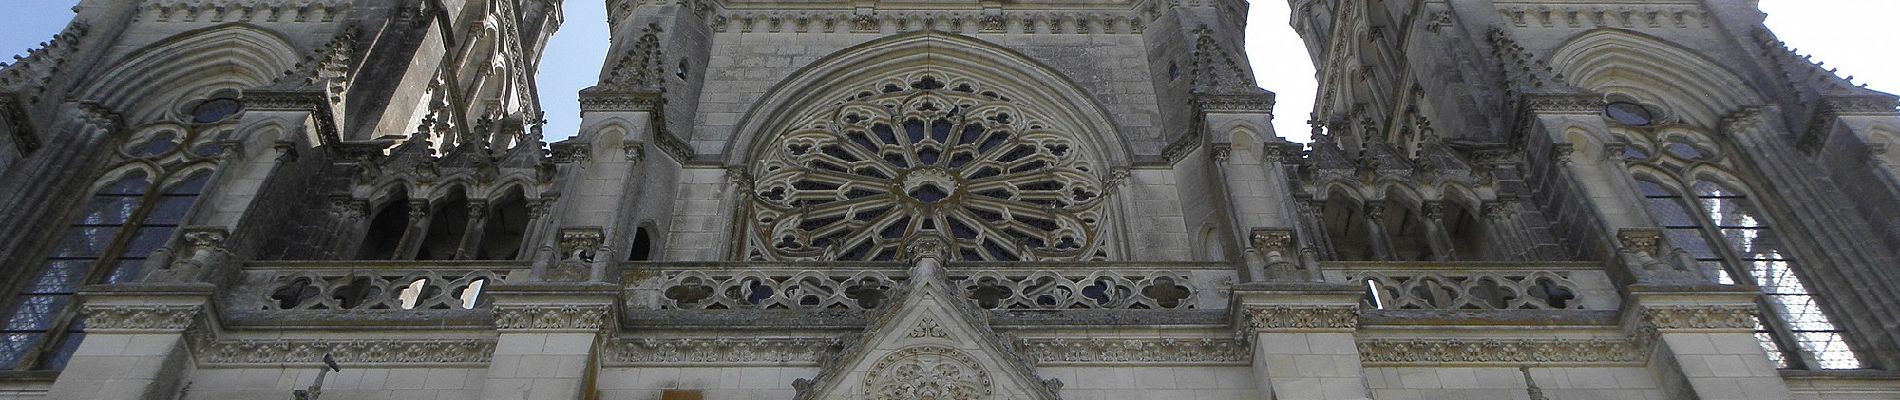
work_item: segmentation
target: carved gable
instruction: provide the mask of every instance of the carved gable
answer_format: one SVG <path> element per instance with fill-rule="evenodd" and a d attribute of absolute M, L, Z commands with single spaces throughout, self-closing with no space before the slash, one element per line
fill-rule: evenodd
<path fill-rule="evenodd" d="M 1058 399 L 1060 381 L 1044 381 L 1035 376 L 1031 364 L 1013 349 L 1009 340 L 989 328 L 986 315 L 972 306 L 948 282 L 934 260 L 925 260 L 912 272 L 913 280 L 903 299 L 882 312 L 867 329 L 860 340 L 825 364 L 817 379 L 795 382 L 799 390 L 798 399 L 864 399 L 887 400 L 923 399 L 966 400 L 991 399 Z"/>

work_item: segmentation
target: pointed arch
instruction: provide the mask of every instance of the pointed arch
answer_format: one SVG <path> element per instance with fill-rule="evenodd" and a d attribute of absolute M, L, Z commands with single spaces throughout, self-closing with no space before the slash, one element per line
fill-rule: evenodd
<path fill-rule="evenodd" d="M 226 24 L 179 34 L 157 42 L 128 56 L 87 84 L 78 93 L 78 98 L 98 103 L 114 110 L 121 110 L 128 122 L 141 122 L 159 119 L 185 100 L 206 95 L 221 89 L 243 89 L 269 83 L 297 64 L 300 53 L 292 43 L 274 32 L 250 24 Z"/>
<path fill-rule="evenodd" d="M 1060 128 L 1077 134 L 1097 157 L 1111 166 L 1125 166 L 1131 163 L 1131 150 L 1103 107 L 1066 76 L 1016 51 L 974 37 L 935 31 L 922 31 L 885 37 L 836 52 L 798 71 L 769 91 L 741 120 L 724 153 L 730 166 L 758 158 L 770 144 L 772 136 L 843 100 L 864 87 L 853 83 L 879 82 L 910 73 L 936 72 L 963 76 L 982 81 L 1010 98 L 1022 108 L 1047 117 Z"/>
<path fill-rule="evenodd" d="M 1668 105 L 1681 119 L 1701 126 L 1716 126 L 1720 118 L 1744 106 L 1762 104 L 1759 92 L 1727 68 L 1685 47 L 1641 33 L 1618 29 L 1599 29 L 1578 35 L 1556 50 L 1551 57 L 1551 65 L 1573 85 L 1603 93 L 1622 93 L 1647 102 Z"/>

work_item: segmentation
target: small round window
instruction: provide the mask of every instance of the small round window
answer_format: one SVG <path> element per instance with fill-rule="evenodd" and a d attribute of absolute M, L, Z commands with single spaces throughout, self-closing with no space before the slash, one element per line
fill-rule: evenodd
<path fill-rule="evenodd" d="M 227 119 L 243 110 L 243 104 L 238 100 L 230 98 L 214 98 L 200 103 L 191 109 L 191 115 L 194 123 L 215 123 Z"/>
<path fill-rule="evenodd" d="M 1642 105 L 1636 103 L 1619 101 L 1608 104 L 1605 109 L 1605 116 L 1623 125 L 1636 126 L 1649 126 L 1655 123 L 1655 116 L 1653 111 Z"/>

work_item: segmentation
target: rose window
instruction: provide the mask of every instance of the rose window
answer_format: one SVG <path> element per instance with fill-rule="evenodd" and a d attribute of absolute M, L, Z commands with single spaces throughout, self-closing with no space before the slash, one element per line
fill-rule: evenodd
<path fill-rule="evenodd" d="M 894 260 L 903 256 L 903 245 L 919 235 L 935 235 L 954 243 L 955 258 L 973 261 L 1060 260 L 1106 259 L 1100 228 L 1104 190 L 1082 147 L 1065 131 L 1011 105 L 1007 97 L 965 82 L 944 83 L 933 77 L 924 77 L 902 84 L 892 83 L 856 94 L 830 111 L 778 137 L 757 166 L 749 258 L 777 260 Z"/>

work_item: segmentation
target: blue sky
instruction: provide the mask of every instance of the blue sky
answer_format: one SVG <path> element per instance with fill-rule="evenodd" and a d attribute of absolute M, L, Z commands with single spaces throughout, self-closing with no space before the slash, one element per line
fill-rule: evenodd
<path fill-rule="evenodd" d="M 1761 0 L 1761 7 L 1770 14 L 1768 23 L 1784 41 L 1860 82 L 1890 93 L 1900 93 L 1900 47 L 1891 43 L 1900 33 L 1900 1 L 1893 0 Z M 579 122 L 576 93 L 596 81 L 608 44 L 603 0 L 566 0 L 567 23 L 552 41 L 539 78 L 543 101 L 550 123 L 546 131 L 551 141 L 573 135 Z M 1282 0 L 1260 0 L 1253 5 L 1247 46 L 1261 86 L 1279 93 L 1276 128 L 1282 136 L 1305 142 L 1307 129 L 1304 116 L 1310 112 L 1315 85 L 1313 71 L 1300 41 L 1287 25 L 1287 4 Z M 0 15 L 0 53 L 21 54 L 60 31 L 71 18 L 74 0 L 5 0 L 9 4 Z"/>

